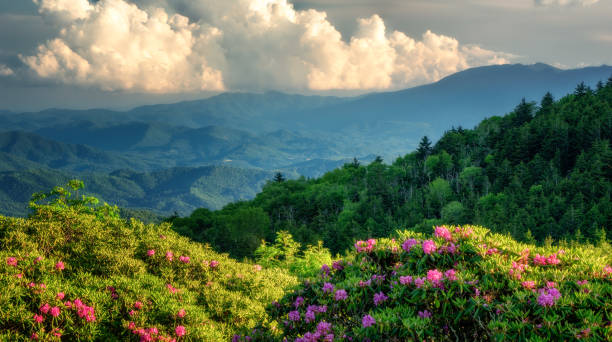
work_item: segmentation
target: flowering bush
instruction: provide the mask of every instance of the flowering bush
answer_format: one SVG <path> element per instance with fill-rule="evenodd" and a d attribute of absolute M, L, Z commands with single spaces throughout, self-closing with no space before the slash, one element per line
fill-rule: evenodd
<path fill-rule="evenodd" d="M 199 341 L 228 341 L 236 332 L 255 327 L 260 322 L 270 321 L 264 307 L 284 295 L 285 289 L 296 284 L 296 279 L 282 272 L 235 261 L 213 251 L 208 247 L 179 236 L 167 224 L 147 226 L 135 220 L 127 222 L 107 213 L 73 202 L 70 206 L 40 205 L 35 207 L 35 212 L 27 219 L 0 217 L 0 270 L 0 341 L 19 341 L 28 340 L 55 341 L 59 339 L 73 341 L 154 341 L 190 340 Z M 274 325 L 267 324 L 267 328 L 273 331 Z"/>
<path fill-rule="evenodd" d="M 564 248 L 563 250 L 522 245 L 505 236 L 490 233 L 483 227 L 437 227 L 429 238 L 410 232 L 399 232 L 395 239 L 358 241 L 353 252 L 341 261 L 343 268 L 326 268 L 319 277 L 305 281 L 302 286 L 268 308 L 283 332 L 262 332 L 248 336 L 254 340 L 269 340 L 273 336 L 291 341 L 392 341 L 419 340 L 569 340 L 587 337 L 594 340 L 609 340 L 612 336 L 612 291 L 610 263 L 612 254 L 609 246 Z M 246 340 L 246 336 L 236 336 L 235 341 Z M 323 312 L 312 309 L 324 306 Z"/>

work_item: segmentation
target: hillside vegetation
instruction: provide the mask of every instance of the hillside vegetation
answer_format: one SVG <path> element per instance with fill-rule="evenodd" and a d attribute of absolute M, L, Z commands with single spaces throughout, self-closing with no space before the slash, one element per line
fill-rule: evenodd
<path fill-rule="evenodd" d="M 34 195 L 32 203 L 34 214 L 26 219 L 0 217 L 0 340 L 197 341 L 368 341 L 526 340 L 537 341 L 584 339 L 603 342 L 612 338 L 612 248 L 606 242 L 597 247 L 578 243 L 537 246 L 517 242 L 507 235 L 496 234 L 477 226 L 437 226 L 432 234 L 400 230 L 388 238 L 357 241 L 347 254 L 335 258 L 319 244 L 300 251 L 300 246 L 287 232 L 278 232 L 275 244 L 262 244 L 255 253 L 259 264 L 237 261 L 215 252 L 209 247 L 179 236 L 166 225 L 145 225 L 135 220 L 127 221 L 118 218 L 115 207 L 97 205 L 92 197 L 74 198 L 83 183 L 72 181 L 67 189 L 57 187 L 49 193 Z"/>
<path fill-rule="evenodd" d="M 206 166 L 204 167 L 180 167 L 151 172 L 138 172 L 127 170 L 118 170 L 108 174 L 100 173 L 78 173 L 78 178 L 83 179 L 87 185 L 86 193 L 124 208 L 143 209 L 167 216 L 177 213 L 184 215 L 200 207 L 218 209 L 231 202 L 252 198 L 273 175 L 273 172 L 251 169 L 245 169 L 223 166 Z M 63 184 L 71 179 L 76 178 L 75 174 L 48 168 L 39 165 L 37 169 L 11 169 L 0 172 L 0 213 L 16 216 L 25 216 L 28 212 L 28 200 L 32 193 L 46 190 L 58 184 Z M 5 159 L 11 162 L 20 161 L 20 159 L 11 157 Z M 0 154 L 0 162 L 4 155 Z"/>
<path fill-rule="evenodd" d="M 168 225 L 145 225 L 135 220 L 127 221 L 118 218 L 115 208 L 107 206 L 94 206 L 93 198 L 73 199 L 69 195 L 79 188 L 79 182 L 71 182 L 71 188 L 57 188 L 45 195 L 37 195 L 33 214 L 25 219 L 0 216 L 0 327 L 0 340 L 17 341 L 36 339 L 48 341 L 55 340 L 141 341 L 162 340 L 227 341 L 233 334 L 270 321 L 265 310 L 266 305 L 281 298 L 286 288 L 296 284 L 295 277 L 253 264 L 238 262 L 213 251 L 210 247 L 189 241 L 173 232 Z"/>
<path fill-rule="evenodd" d="M 251 201 L 232 204 L 217 212 L 197 210 L 189 217 L 173 219 L 173 223 L 180 232 L 196 239 L 210 242 L 216 247 L 237 256 L 247 255 L 257 247 L 247 241 L 263 239 L 272 241 L 276 232 L 287 229 L 302 244 L 315 244 L 319 239 L 334 253 L 344 251 L 357 239 L 388 236 L 399 227 L 410 227 L 416 231 L 427 232 L 434 224 L 475 224 L 485 226 L 495 232 L 509 233 L 513 238 L 523 242 L 542 243 L 548 239 L 599 242 L 607 241 L 612 224 L 612 78 L 605 84 L 600 82 L 594 90 L 580 83 L 574 93 L 555 101 L 550 93 L 545 95 L 539 105 L 522 100 L 510 114 L 485 120 L 473 129 L 454 128 L 445 133 L 434 145 L 425 136 L 416 151 L 399 158 L 389 165 L 380 158 L 366 166 L 356 160 L 317 179 L 305 179 L 271 182 Z M 227 244 L 214 238 L 226 231 L 236 231 L 244 243 Z M 258 213 L 258 225 L 240 226 L 246 213 Z"/>
<path fill-rule="evenodd" d="M 451 227 L 438 226 L 433 233 L 424 234 L 400 230 L 393 239 L 372 239 L 356 242 L 351 252 L 343 258 L 322 266 L 318 277 L 307 282 L 272 306 L 270 311 L 282 328 L 282 333 L 263 330 L 237 337 L 233 341 L 269 340 L 271 336 L 282 336 L 289 341 L 524 341 L 565 341 L 581 339 L 592 341 L 609 341 L 612 337 L 612 249 L 607 245 L 597 248 L 582 245 L 537 247 L 517 242 L 505 235 L 491 233 L 485 228 L 473 226 Z"/>

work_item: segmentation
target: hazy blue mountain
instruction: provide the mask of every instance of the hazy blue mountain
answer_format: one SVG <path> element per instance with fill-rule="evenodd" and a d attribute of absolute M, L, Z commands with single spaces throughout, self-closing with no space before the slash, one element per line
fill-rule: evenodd
<path fill-rule="evenodd" d="M 80 172 L 87 171 L 108 172 L 123 168 L 129 168 L 141 170 L 151 168 L 147 164 L 139 160 L 131 159 L 116 153 L 112 153 L 98 150 L 89 146 L 59 142 L 47 139 L 32 133 L 18 131 L 0 132 L 0 152 L 9 156 L 6 161 L 0 168 L 3 172 L 10 168 L 14 170 L 38 168 L 33 162 L 54 169 L 61 169 Z M 21 164 L 24 166 L 15 166 Z"/>
<path fill-rule="evenodd" d="M 120 124 L 99 124 L 87 121 L 80 121 L 72 124 L 46 127 L 34 131 L 44 137 L 67 143 L 81 144 L 116 153 L 121 152 L 122 157 L 141 162 L 129 168 L 139 170 L 147 170 L 165 168 L 175 166 L 197 166 L 223 164 L 244 168 L 258 168 L 272 170 L 313 158 L 335 160 L 346 158 L 341 149 L 329 138 L 314 139 L 303 133 L 286 130 L 279 130 L 267 133 L 256 134 L 241 130 L 217 126 L 210 126 L 199 128 L 178 127 L 156 122 L 131 122 Z M 313 173 L 305 176 L 315 176 Z"/>
<path fill-rule="evenodd" d="M 523 65 L 519 64 L 478 67 L 459 72 L 434 83 L 400 91 L 370 94 L 349 102 L 331 105 L 316 110 L 297 113 L 293 118 L 297 127 L 331 130 L 349 130 L 356 131 L 376 125 L 373 129 L 383 130 L 395 127 L 402 130 L 406 124 L 415 124 L 425 128 L 431 135 L 438 136 L 445 130 L 455 126 L 472 127 L 484 118 L 510 112 L 523 97 L 530 101 L 539 101 L 548 90 L 557 98 L 572 92 L 578 83 L 583 82 L 593 87 L 599 80 L 606 80 L 612 73 L 612 66 L 591 67 L 571 70 L 561 70 L 545 64 L 538 63 L 533 65 Z"/>
<path fill-rule="evenodd" d="M 309 96 L 286 94 L 278 92 L 267 92 L 262 94 L 254 93 L 226 93 L 202 100 L 188 101 L 171 104 L 163 104 L 138 107 L 124 112 L 101 109 L 79 110 L 50 109 L 39 112 L 25 113 L 0 112 L 0 129 L 9 130 L 22 130 L 31 131 L 46 127 L 79 124 L 80 121 L 87 121 L 102 127 L 136 122 L 158 122 L 173 126 L 195 128 L 210 126 L 223 126 L 255 132 L 267 132 L 280 128 L 269 118 L 278 115 L 283 116 L 289 113 L 304 110 L 310 110 L 332 104 L 346 102 L 351 98 L 343 98 L 319 96 Z"/>

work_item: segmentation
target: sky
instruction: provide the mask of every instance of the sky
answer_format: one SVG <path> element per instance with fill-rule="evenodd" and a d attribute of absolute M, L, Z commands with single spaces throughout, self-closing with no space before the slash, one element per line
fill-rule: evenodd
<path fill-rule="evenodd" d="M 453 73 L 473 67 L 496 64 L 541 62 L 562 68 L 612 64 L 612 0 L 252 0 L 0 0 L 0 109 L 19 111 L 53 107 L 72 108 L 127 108 L 138 105 L 202 98 L 227 91 L 260 92 L 269 90 L 309 94 L 352 95 L 375 91 L 395 90 L 433 82 Z"/>

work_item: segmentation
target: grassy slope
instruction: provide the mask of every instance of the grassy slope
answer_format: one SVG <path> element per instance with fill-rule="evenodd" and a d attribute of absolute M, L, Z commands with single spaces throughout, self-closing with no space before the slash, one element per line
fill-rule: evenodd
<path fill-rule="evenodd" d="M 0 340 L 27 340 L 34 332 L 42 339 L 50 339 L 54 328 L 58 328 L 65 340 L 137 340 L 139 336 L 130 331 L 128 322 L 134 322 L 136 328 L 157 328 L 161 336 L 176 337 L 175 327 L 182 325 L 187 329 L 186 340 L 213 341 L 226 340 L 238 330 L 251 328 L 258 322 L 267 320 L 264 306 L 282 296 L 286 287 L 296 284 L 294 277 L 267 269 L 259 270 L 252 264 L 237 262 L 215 252 L 208 247 L 179 236 L 166 225 L 145 225 L 136 221 L 128 222 L 97 213 L 87 213 L 75 207 L 60 209 L 45 206 L 38 209 L 35 215 L 27 219 L 0 217 L 0 288 Z M 88 323 L 73 310 L 65 308 L 62 302 L 68 300 L 73 301 L 78 298 L 95 310 L 95 321 Z M 56 318 L 46 314 L 43 323 L 35 323 L 33 317 L 45 303 L 59 307 L 62 313 Z M 59 260 L 66 265 L 62 272 L 54 267 Z M 170 262 L 166 257 L 166 251 L 172 251 L 175 259 Z M 184 319 L 176 316 L 180 309 L 187 310 Z M 180 262 L 179 256 L 190 256 L 189 263 Z M 219 266 L 215 268 L 208 266 L 211 260 L 219 261 Z M 114 300 L 108 287 L 113 287 L 118 297 Z M 17 259 L 17 266 L 9 265 L 11 256 Z M 173 294 L 166 285 L 170 284 L 179 291 Z M 63 301 L 56 298 L 58 292 L 66 294 Z M 134 309 L 137 301 L 144 303 L 142 309 Z M 155 250 L 154 256 L 147 256 L 147 250 Z"/>

